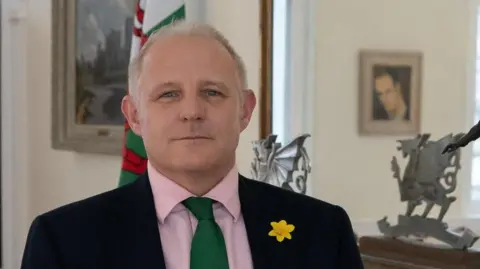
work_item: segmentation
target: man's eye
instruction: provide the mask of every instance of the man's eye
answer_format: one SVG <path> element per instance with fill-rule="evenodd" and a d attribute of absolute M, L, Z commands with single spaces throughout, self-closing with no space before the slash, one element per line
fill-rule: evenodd
<path fill-rule="evenodd" d="M 179 94 L 176 92 L 166 92 L 162 94 L 161 93 L 160 98 L 169 98 L 178 97 Z"/>
<path fill-rule="evenodd" d="M 204 91 L 207 96 L 218 96 L 222 94 L 218 91 L 216 90 L 209 90 L 211 89 L 207 90 Z"/>

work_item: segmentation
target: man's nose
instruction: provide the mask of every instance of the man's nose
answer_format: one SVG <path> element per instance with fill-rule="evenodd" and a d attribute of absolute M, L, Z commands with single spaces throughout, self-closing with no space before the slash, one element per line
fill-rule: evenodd
<path fill-rule="evenodd" d="M 193 95 L 188 95 L 183 98 L 181 102 L 180 115 L 181 120 L 186 121 L 196 121 L 203 120 L 205 117 L 205 101 L 199 96 L 195 94 L 195 95 L 191 94 Z"/>

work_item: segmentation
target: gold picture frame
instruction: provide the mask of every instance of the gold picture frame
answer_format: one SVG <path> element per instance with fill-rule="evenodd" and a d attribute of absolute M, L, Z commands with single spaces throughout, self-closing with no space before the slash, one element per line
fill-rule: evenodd
<path fill-rule="evenodd" d="M 396 135 L 400 136 L 409 135 L 417 135 L 420 131 L 421 102 L 422 86 L 422 72 L 423 54 L 418 51 L 365 50 L 360 50 L 359 55 L 359 135 Z"/>

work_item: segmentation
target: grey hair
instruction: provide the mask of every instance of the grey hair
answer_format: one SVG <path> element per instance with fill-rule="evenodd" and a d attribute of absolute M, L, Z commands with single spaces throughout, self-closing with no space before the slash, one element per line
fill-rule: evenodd
<path fill-rule="evenodd" d="M 187 22 L 183 20 L 179 20 L 162 27 L 151 34 L 146 42 L 142 47 L 139 52 L 130 62 L 128 70 L 128 83 L 130 94 L 134 99 L 138 99 L 138 80 L 142 70 L 143 61 L 148 52 L 149 48 L 157 41 L 165 37 L 178 35 L 195 36 L 210 38 L 220 43 L 228 52 L 236 63 L 237 68 L 242 90 L 247 88 L 246 68 L 242 59 L 237 53 L 225 36 L 216 29 L 208 24 Z"/>

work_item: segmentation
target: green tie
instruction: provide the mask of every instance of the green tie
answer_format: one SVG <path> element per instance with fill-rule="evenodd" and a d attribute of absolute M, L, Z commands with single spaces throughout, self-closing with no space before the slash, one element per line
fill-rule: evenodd
<path fill-rule="evenodd" d="M 182 202 L 192 213 L 198 219 L 198 225 L 194 234 L 191 247 L 190 258 L 190 269 L 229 269 L 228 259 L 225 241 L 221 229 L 215 221 L 213 213 L 213 203 L 212 199 L 200 197 L 191 197 Z"/>

